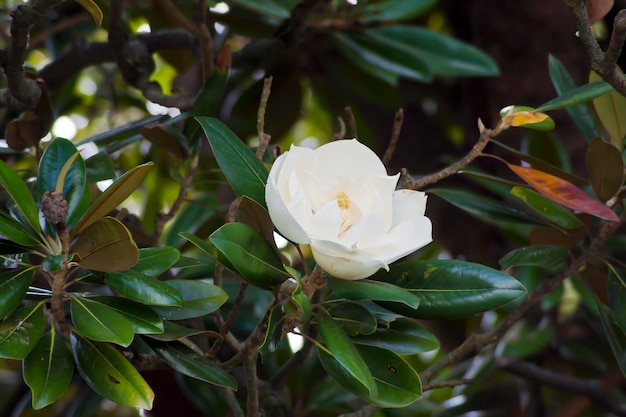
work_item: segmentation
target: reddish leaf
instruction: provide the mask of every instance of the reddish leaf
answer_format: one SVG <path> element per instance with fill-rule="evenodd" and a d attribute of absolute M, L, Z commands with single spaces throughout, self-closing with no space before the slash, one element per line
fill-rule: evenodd
<path fill-rule="evenodd" d="M 619 217 L 609 208 L 583 191 L 567 181 L 541 171 L 531 168 L 519 166 L 507 163 L 507 166 L 523 180 L 530 185 L 537 191 L 542 194 L 565 207 L 582 212 L 587 213 L 600 218 L 613 221 L 619 221 Z"/>
<path fill-rule="evenodd" d="M 590 25 L 592 25 L 601 19 L 610 11 L 614 4 L 614 0 L 588 0 L 587 5 Z"/>

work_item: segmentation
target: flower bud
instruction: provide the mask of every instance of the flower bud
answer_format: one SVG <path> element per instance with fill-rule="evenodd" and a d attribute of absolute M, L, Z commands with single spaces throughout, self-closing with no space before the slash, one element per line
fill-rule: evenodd
<path fill-rule="evenodd" d="M 41 210 L 46 220 L 53 224 L 57 224 L 61 222 L 64 222 L 68 214 L 68 207 L 67 202 L 63 196 L 63 195 L 54 191 L 46 191 L 42 197 L 41 206 Z"/>

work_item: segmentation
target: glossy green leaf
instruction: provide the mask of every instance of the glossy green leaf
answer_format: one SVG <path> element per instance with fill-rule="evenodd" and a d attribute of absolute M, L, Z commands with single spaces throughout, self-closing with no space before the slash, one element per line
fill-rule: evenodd
<path fill-rule="evenodd" d="M 555 125 L 554 120 L 545 114 L 537 111 L 533 108 L 528 106 L 512 105 L 500 109 L 500 116 L 504 122 L 514 127 L 523 127 L 543 131 L 548 131 L 553 130 Z"/>
<path fill-rule="evenodd" d="M 373 393 L 369 393 L 356 384 L 354 378 L 343 369 L 334 358 L 322 351 L 318 351 L 322 365 L 342 386 L 368 402 L 379 407 L 388 408 L 398 408 L 408 406 L 421 398 L 421 382 L 417 373 L 402 357 L 390 351 L 371 346 L 361 345 L 357 349 L 367 363 L 375 381 L 376 389 Z"/>
<path fill-rule="evenodd" d="M 29 188 L 19 175 L 15 172 L 13 168 L 0 159 L 0 183 L 8 193 L 25 219 L 28 224 L 35 232 L 40 233 L 41 229 L 39 221 L 39 212 Z"/>
<path fill-rule="evenodd" d="M 74 250 L 80 258 L 80 266 L 84 268 L 105 272 L 115 272 L 127 270 L 136 264 L 139 258 L 139 250 L 130 233 L 126 227 L 118 220 L 112 217 L 105 217 L 96 221 L 83 230 L 74 246 Z"/>
<path fill-rule="evenodd" d="M 66 255 L 49 255 L 44 258 L 42 264 L 42 268 L 45 272 L 60 271 L 65 267 Z"/>
<path fill-rule="evenodd" d="M 4 320 L 0 322 L 0 358 L 17 359 L 24 359 L 31 351 L 35 346 L 42 335 L 45 328 L 43 303 L 39 303 L 17 309 L 7 316 Z"/>
<path fill-rule="evenodd" d="M 569 210 L 545 196 L 529 188 L 520 186 L 515 186 L 511 188 L 511 194 L 520 199 L 526 204 L 535 212 L 542 217 L 559 226 L 569 229 L 579 228 L 584 224 Z"/>
<path fill-rule="evenodd" d="M 352 337 L 353 343 L 365 345 L 374 346 L 394 352 L 400 355 L 408 355 L 421 353 L 431 351 L 439 348 L 439 344 L 436 338 L 422 326 L 415 321 L 406 319 L 397 319 L 387 324 L 387 326 L 378 326 L 376 332 L 366 335 L 360 335 Z"/>
<path fill-rule="evenodd" d="M 7 238 L 9 240 L 23 246 L 37 246 L 40 242 L 32 232 L 7 215 L 0 214 L 0 234 Z"/>
<path fill-rule="evenodd" d="M 101 27 L 103 18 L 103 13 L 97 3 L 93 0 L 75 0 L 87 10 L 92 17 L 97 27 Z"/>
<path fill-rule="evenodd" d="M 122 175 L 95 200 L 81 219 L 71 231 L 72 235 L 77 234 L 98 220 L 107 215 L 125 201 L 131 193 L 143 183 L 153 163 L 147 163 L 138 166 Z"/>
<path fill-rule="evenodd" d="M 578 104 L 580 105 L 571 106 L 566 109 L 572 119 L 576 124 L 587 140 L 590 141 L 597 135 L 597 130 L 592 113 L 586 104 Z M 576 88 L 574 82 L 564 66 L 554 55 L 549 54 L 549 70 L 551 79 L 557 94 L 562 95 Z"/>
<path fill-rule="evenodd" d="M 32 280 L 34 269 L 26 269 L 19 271 L 12 271 L 0 273 L 0 318 L 2 318 L 18 306 L 25 297 Z"/>
<path fill-rule="evenodd" d="M 183 306 L 183 297 L 177 290 L 158 279 L 148 276 L 135 273 L 120 272 L 106 274 L 105 279 L 105 283 L 118 293 L 123 295 L 128 298 L 144 304 L 159 306 Z"/>
<path fill-rule="evenodd" d="M 212 284 L 197 280 L 180 280 L 176 279 L 163 282 L 173 288 L 181 294 L 183 298 L 183 303 L 182 307 L 170 306 L 171 307 L 157 306 L 153 307 L 164 319 L 173 320 L 177 320 L 193 318 L 203 316 L 212 313 L 221 307 L 228 298 L 228 295 L 220 288 Z"/>
<path fill-rule="evenodd" d="M 263 342 L 261 344 L 258 350 L 261 355 L 263 361 L 266 361 L 278 348 L 283 335 L 283 319 L 285 315 L 281 305 L 275 307 L 271 310 Z"/>
<path fill-rule="evenodd" d="M 217 119 L 206 117 L 197 117 L 196 119 L 202 128 L 207 138 L 216 159 L 226 178 L 238 196 L 246 195 L 265 208 L 265 185 L 267 181 L 268 173 L 266 168 L 245 143 L 234 134 L 230 129 Z"/>
<path fill-rule="evenodd" d="M 86 179 L 89 184 L 101 181 L 115 178 L 116 174 L 114 163 L 109 155 L 104 152 L 99 152 L 85 160 L 86 174 Z"/>
<path fill-rule="evenodd" d="M 507 254 L 499 260 L 500 266 L 504 269 L 521 266 L 532 266 L 549 268 L 560 265 L 568 258 L 569 252 L 567 248 L 562 246 L 548 245 L 533 245 L 519 248 L 512 251 Z"/>
<path fill-rule="evenodd" d="M 291 267 L 286 267 L 292 274 L 294 276 L 297 283 L 296 288 L 291 295 L 291 303 L 285 304 L 286 310 L 288 306 L 293 305 L 304 323 L 308 322 L 311 317 L 312 313 L 312 308 L 311 301 L 304 292 L 302 288 L 301 280 L 297 271 L 290 268 Z"/>
<path fill-rule="evenodd" d="M 68 205 L 68 213 L 66 222 L 70 228 L 81 218 L 88 206 L 88 201 L 83 200 L 86 184 L 86 169 L 84 161 L 81 156 L 75 157 L 78 151 L 75 145 L 69 140 L 62 138 L 55 138 L 50 144 L 43 154 L 39 163 L 37 189 L 40 200 L 46 191 L 54 191 L 60 178 L 63 182 L 62 194 Z M 70 164 L 64 179 L 61 178 L 61 174 L 65 165 L 73 158 Z"/>
<path fill-rule="evenodd" d="M 135 265 L 128 271 L 130 272 L 137 273 L 153 277 L 157 276 L 166 271 L 178 261 L 181 253 L 175 248 L 168 246 L 163 247 L 143 248 L 139 250 L 139 259 Z"/>
<path fill-rule="evenodd" d="M 502 306 L 525 295 L 527 289 L 510 275 L 479 264 L 454 260 L 418 260 L 393 265 L 389 272 L 382 271 L 374 275 L 371 279 L 388 282 L 405 288 L 421 298 L 421 303 L 417 310 L 409 308 L 399 303 L 377 302 L 389 310 L 407 317 L 422 319 L 453 319 L 468 316 L 497 308 Z"/>
<path fill-rule="evenodd" d="M 72 331 L 70 338 L 72 350 L 79 372 L 83 378 L 91 388 L 103 397 L 120 404 L 147 409 L 151 409 L 154 397 L 154 393 L 139 373 L 124 357 L 121 353 L 108 343 L 95 342 L 81 337 Z"/>
<path fill-rule="evenodd" d="M 203 240 L 190 233 L 184 232 L 179 234 L 186 239 L 195 246 L 197 247 L 219 263 L 226 268 L 232 271 L 237 271 L 236 267 L 235 267 L 227 257 L 222 254 L 212 242 Z"/>
<path fill-rule="evenodd" d="M 215 338 L 221 338 L 221 336 L 216 332 L 208 330 L 197 330 L 199 329 L 185 327 L 169 321 L 163 321 L 164 333 L 153 334 L 149 334 L 150 338 L 161 341 L 174 341 L 182 338 L 186 338 L 192 336 L 201 336 Z"/>
<path fill-rule="evenodd" d="M 265 16 L 280 20 L 288 18 L 290 14 L 290 8 L 287 7 L 281 2 L 270 0 L 234 0 L 233 3 L 258 13 Z"/>
<path fill-rule="evenodd" d="M 106 305 L 88 298 L 82 297 L 72 297 L 70 307 L 72 322 L 81 335 L 95 341 L 110 342 L 118 344 L 125 347 L 129 346 L 134 336 L 134 328 L 130 321 L 123 315 Z"/>
<path fill-rule="evenodd" d="M 215 260 L 222 263 L 221 259 L 228 259 L 223 264 L 226 268 L 235 267 L 234 271 L 247 281 L 257 286 L 265 288 L 281 284 L 291 275 L 284 268 L 281 260 L 272 247 L 266 240 L 260 232 L 245 224 L 236 222 L 225 224 L 209 236 L 210 241 L 221 254 Z"/>
<path fill-rule="evenodd" d="M 614 316 L 612 311 L 608 307 L 601 303 L 597 302 L 598 309 L 603 328 L 618 365 L 623 374 L 626 375 L 626 331 L 620 327 Z"/>
<path fill-rule="evenodd" d="M 174 369 L 183 374 L 205 382 L 235 390 L 237 390 L 237 382 L 234 377 L 222 369 L 219 365 L 203 356 L 200 355 L 178 342 L 168 343 L 146 340 L 147 344 L 151 347 L 162 360 Z"/>
<path fill-rule="evenodd" d="M 610 136 L 610 143 L 618 149 L 622 149 L 622 142 L 626 134 L 626 97 L 614 90 L 607 94 L 596 97 L 593 101 L 593 105 L 602 125 Z M 600 82 L 602 77 L 592 71 L 589 77 L 589 83 Z"/>
<path fill-rule="evenodd" d="M 349 336 L 355 336 L 360 334 L 367 335 L 374 333 L 377 328 L 377 324 L 376 319 L 372 313 L 360 304 L 349 302 L 343 302 L 334 305 L 328 309 L 328 312 L 336 323 L 340 325 L 344 331 Z"/>
<path fill-rule="evenodd" d="M 617 194 L 624 180 L 624 162 L 620 151 L 614 145 L 607 143 L 600 137 L 596 137 L 590 144 L 587 150 L 586 157 L 587 174 L 597 197 L 602 201 L 607 201 Z"/>
<path fill-rule="evenodd" d="M 101 296 L 103 297 L 93 297 L 92 300 L 107 306 L 123 316 L 132 325 L 134 334 L 159 334 L 164 332 L 164 326 L 163 322 L 157 313 L 152 308 L 130 300 L 117 297 Z"/>
<path fill-rule="evenodd" d="M 483 221 L 492 224 L 500 222 L 519 223 L 523 224 L 540 225 L 546 224 L 541 219 L 535 216 L 510 205 L 490 198 L 480 196 L 475 193 L 459 189 L 445 188 L 428 189 L 428 193 L 436 195 L 450 203 Z"/>
<path fill-rule="evenodd" d="M 330 279 L 328 282 L 330 287 L 337 296 L 351 300 L 367 300 L 390 301 L 404 304 L 414 309 L 418 308 L 420 301 L 419 297 L 403 288 L 386 282 L 378 281 L 374 281 L 366 279 L 353 281 L 338 279 Z"/>
<path fill-rule="evenodd" d="M 532 157 L 544 161 L 562 171 L 567 172 L 572 171 L 571 152 L 563 139 L 553 132 L 540 131 L 536 130 L 531 130 L 527 136 L 525 143 L 521 147 Z"/>
<path fill-rule="evenodd" d="M 340 366 L 341 370 L 347 373 L 354 381 L 353 385 L 357 387 L 360 392 L 364 390 L 369 395 L 375 395 L 377 388 L 373 377 L 368 366 L 352 342 L 344 331 L 332 318 L 322 316 L 318 318 L 318 326 L 320 334 L 329 353 L 332 357 Z M 325 352 L 318 348 L 321 358 Z"/>
<path fill-rule="evenodd" d="M 421 82 L 430 82 L 432 78 L 430 71 L 427 65 L 417 57 L 408 53 L 404 46 L 391 40 L 376 38 L 363 33 L 355 33 L 348 35 L 337 32 L 333 34 L 333 42 L 345 56 L 349 60 L 361 70 L 390 84 L 395 86 L 398 76 Z"/>
<path fill-rule="evenodd" d="M 427 67 L 429 72 L 437 75 L 454 76 L 491 76 L 500 74 L 497 65 L 488 55 L 477 48 L 469 44 L 440 33 L 415 25 L 400 25 L 396 24 L 367 29 L 365 33 L 377 41 L 381 48 L 386 47 L 393 48 L 399 52 L 412 55 Z M 377 48 L 386 58 L 390 58 L 390 51 Z M 405 62 L 409 65 L 413 65 L 413 61 L 398 57 L 399 62 Z"/>
<path fill-rule="evenodd" d="M 408 2 L 404 0 L 385 0 L 383 1 L 371 2 L 367 3 L 363 8 L 356 11 L 361 15 L 360 17 L 361 21 L 389 21 L 413 19 L 420 16 L 432 8 L 437 2 L 437 0 L 413 0 Z"/>
<path fill-rule="evenodd" d="M 74 373 L 74 361 L 71 353 L 65 344 L 62 337 L 52 328 L 49 333 L 40 338 L 37 344 L 23 362 L 23 374 L 24 380 L 31 390 L 32 394 L 32 403 L 33 409 L 37 410 L 55 402 L 68 388 Z"/>
<path fill-rule="evenodd" d="M 613 90 L 613 88 L 607 83 L 603 81 L 597 81 L 568 91 L 549 101 L 536 108 L 537 111 L 544 112 L 573 106 L 588 102 Z"/>

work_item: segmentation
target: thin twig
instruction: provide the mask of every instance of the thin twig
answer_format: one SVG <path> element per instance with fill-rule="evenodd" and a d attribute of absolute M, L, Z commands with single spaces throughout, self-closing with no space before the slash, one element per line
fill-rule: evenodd
<path fill-rule="evenodd" d="M 342 117 L 341 119 L 338 115 L 337 120 L 340 128 L 338 132 L 333 135 L 333 139 L 335 140 L 339 140 L 345 138 L 346 132 L 346 126 L 344 121 Z"/>
<path fill-rule="evenodd" d="M 344 108 L 344 109 L 348 123 L 349 128 L 350 130 L 350 134 L 352 138 L 358 138 L 357 128 L 357 124 L 354 115 L 350 106 L 348 106 Z"/>
<path fill-rule="evenodd" d="M 265 113 L 271 91 L 271 88 L 273 77 L 271 76 L 264 80 L 264 84 L 257 114 L 257 130 L 259 143 L 256 151 L 256 155 L 259 160 L 262 160 L 264 154 L 269 144 L 271 137 L 270 135 L 265 133 L 264 129 L 265 125 Z"/>
<path fill-rule="evenodd" d="M 393 155 L 395 151 L 396 147 L 402 127 L 404 114 L 401 107 L 396 113 L 388 146 L 382 159 L 383 164 L 386 165 L 390 162 Z"/>
<path fill-rule="evenodd" d="M 424 392 L 436 389 L 447 388 L 451 388 L 472 383 L 475 380 L 467 378 L 461 378 L 461 379 L 433 382 L 422 386 L 422 392 Z"/>

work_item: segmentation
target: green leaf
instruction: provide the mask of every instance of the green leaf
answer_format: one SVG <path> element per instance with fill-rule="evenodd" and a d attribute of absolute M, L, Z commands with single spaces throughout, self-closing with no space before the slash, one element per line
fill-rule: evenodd
<path fill-rule="evenodd" d="M 74 228 L 71 230 L 72 236 L 76 235 L 96 221 L 107 215 L 126 199 L 138 187 L 143 183 L 153 163 L 147 163 L 138 166 L 122 175 L 97 198 Z"/>
<path fill-rule="evenodd" d="M 385 1 L 371 2 L 367 3 L 361 10 L 356 11 L 361 14 L 360 21 L 385 21 L 406 20 L 413 19 L 422 15 L 433 7 L 437 2 L 437 0 L 413 0 L 408 2 L 404 0 L 383 0 Z"/>
<path fill-rule="evenodd" d="M 598 301 L 597 304 L 603 328 L 618 365 L 623 374 L 626 375 L 626 332 L 620 327 L 611 310 L 606 306 Z"/>
<path fill-rule="evenodd" d="M 74 373 L 74 362 L 71 354 L 60 335 L 52 327 L 49 333 L 40 338 L 37 344 L 23 362 L 23 374 L 24 380 L 31 390 L 32 394 L 32 408 L 37 410 L 55 402 L 68 388 Z"/>
<path fill-rule="evenodd" d="M 183 374 L 202 381 L 215 385 L 237 390 L 237 382 L 235 378 L 221 368 L 220 366 L 195 352 L 178 342 L 168 343 L 164 343 L 146 339 L 146 343 L 151 347 L 162 360 L 174 369 Z"/>
<path fill-rule="evenodd" d="M 138 372 L 124 357 L 119 351 L 109 344 L 96 342 L 83 338 L 72 331 L 70 337 L 73 354 L 80 374 L 90 387 L 103 397 L 119 404 L 147 409 L 151 409 L 154 397 L 153 392 Z"/>
<path fill-rule="evenodd" d="M 66 222 L 70 228 L 82 217 L 88 205 L 88 201 L 83 199 L 86 185 L 86 170 L 85 163 L 80 155 L 75 157 L 78 151 L 75 145 L 69 140 L 62 138 L 55 138 L 50 144 L 43 154 L 39 163 L 37 189 L 39 200 L 46 191 L 54 191 L 60 178 L 64 167 L 71 158 L 74 158 L 70 164 L 64 179 L 62 179 L 63 183 L 62 194 L 67 202 L 68 208 L 68 214 L 66 218 Z"/>
<path fill-rule="evenodd" d="M 351 385 L 356 387 L 360 391 L 364 390 L 370 395 L 375 395 L 377 388 L 373 377 L 368 366 L 352 342 L 343 330 L 332 318 L 322 316 L 318 318 L 318 327 L 322 338 L 330 355 L 336 360 L 342 370 L 355 380 Z M 321 358 L 323 357 L 322 350 L 318 349 Z"/>
<path fill-rule="evenodd" d="M 284 6 L 282 2 L 270 0 L 234 0 L 233 3 L 258 13 L 265 16 L 280 20 L 288 18 L 290 14 L 290 8 Z"/>
<path fill-rule="evenodd" d="M 570 211 L 561 205 L 555 202 L 543 195 L 529 188 L 521 186 L 515 186 L 511 188 L 511 194 L 520 199 L 535 212 L 542 217 L 559 226 L 570 229 L 574 229 L 583 226 L 583 223 Z"/>
<path fill-rule="evenodd" d="M 171 126 L 164 124 L 155 123 L 142 127 L 141 132 L 144 138 L 153 144 L 169 152 L 176 157 L 180 159 L 184 159 L 189 157 L 190 152 L 187 138 L 177 129 Z"/>
<path fill-rule="evenodd" d="M 128 271 L 154 277 L 159 275 L 166 271 L 177 262 L 180 256 L 180 252 L 175 248 L 168 246 L 163 247 L 145 248 L 139 249 L 139 259 L 133 267 Z"/>
<path fill-rule="evenodd" d="M 116 174 L 114 164 L 110 156 L 104 152 L 99 152 L 85 160 L 86 174 L 86 180 L 89 184 L 101 181 L 115 178 Z"/>
<path fill-rule="evenodd" d="M 541 225 L 545 224 L 541 219 L 533 215 L 512 206 L 496 200 L 480 196 L 475 193 L 459 189 L 445 188 L 428 189 L 428 193 L 436 195 L 466 212 L 489 224 L 496 224 L 499 222 L 504 222 L 537 225 Z"/>
<path fill-rule="evenodd" d="M 164 326 L 163 322 L 157 313 L 151 308 L 142 304 L 118 297 L 103 296 L 101 297 L 94 297 L 90 299 L 109 307 L 122 315 L 132 326 L 135 334 L 159 334 L 164 332 Z"/>
<path fill-rule="evenodd" d="M 623 117 L 626 113 L 626 97 L 614 90 L 607 94 L 596 97 L 593 101 L 593 105 L 602 125 L 610 137 L 610 143 L 620 150 L 622 149 L 622 142 L 626 134 L 626 122 Z M 597 82 L 601 82 L 601 76 L 592 71 L 589 77 L 590 83 Z"/>
<path fill-rule="evenodd" d="M 409 308 L 399 303 L 381 302 L 376 302 L 393 312 L 409 317 L 421 319 L 453 319 L 473 315 L 500 307 L 526 294 L 526 290 L 522 284 L 509 275 L 482 265 L 468 262 L 453 260 L 418 260 L 409 262 L 392 265 L 389 272 L 381 271 L 374 275 L 371 279 L 388 282 L 405 288 L 422 299 L 418 310 Z"/>
<path fill-rule="evenodd" d="M 271 355 L 274 352 L 278 349 L 283 333 L 283 319 L 285 315 L 282 306 L 278 305 L 271 310 L 264 339 L 258 350 L 261 355 L 263 361 L 266 361 Z"/>
<path fill-rule="evenodd" d="M 9 215 L 0 214 L 0 234 L 4 235 L 9 240 L 23 246 L 35 246 L 40 244 L 40 243 L 36 236 L 29 230 L 21 224 L 8 216 Z"/>
<path fill-rule="evenodd" d="M 183 306 L 183 299 L 181 295 L 177 290 L 158 279 L 141 274 L 124 272 L 106 274 L 105 279 L 105 283 L 117 292 L 130 299 L 146 304 L 158 306 Z"/>
<path fill-rule="evenodd" d="M 417 62 L 425 64 L 427 68 L 426 73 L 448 76 L 493 76 L 499 74 L 497 64 L 487 55 L 476 47 L 443 34 L 414 25 L 399 25 L 395 24 L 368 29 L 364 33 L 376 40 L 377 50 L 384 53 L 385 58 L 390 58 L 390 51 L 381 48 L 388 47 L 398 51 L 398 54 L 404 53 L 416 58 Z M 409 65 L 414 65 L 413 61 L 409 61 L 407 57 L 397 55 L 398 62 L 405 62 Z M 414 70 L 422 71 L 417 65 Z"/>
<path fill-rule="evenodd" d="M 592 113 L 586 104 L 582 104 L 566 108 L 570 116 L 587 140 L 590 141 L 597 135 L 597 129 L 595 125 L 594 118 Z M 554 55 L 549 54 L 549 70 L 551 79 L 557 94 L 562 95 L 571 90 L 575 89 L 576 86 L 566 69 L 562 64 Z"/>
<path fill-rule="evenodd" d="M 19 175 L 5 162 L 0 160 L 0 183 L 8 193 L 27 222 L 36 233 L 41 233 L 41 228 L 39 222 L 39 212 L 29 188 Z"/>
<path fill-rule="evenodd" d="M 615 146 L 606 142 L 600 137 L 596 137 L 590 144 L 587 150 L 586 157 L 586 163 L 588 176 L 597 197 L 602 201 L 607 201 L 617 194 L 624 180 L 624 162 L 620 150 Z"/>
<path fill-rule="evenodd" d="M 360 334 L 367 335 L 374 333 L 377 328 L 377 324 L 376 319 L 372 313 L 360 304 L 349 302 L 343 302 L 335 305 L 328 309 L 328 312 L 336 323 L 340 325 L 347 335 L 351 336 L 355 336 Z"/>
<path fill-rule="evenodd" d="M 127 228 L 118 220 L 112 217 L 105 217 L 96 221 L 83 230 L 79 236 L 74 248 L 74 250 L 80 258 L 80 266 L 84 268 L 105 272 L 115 272 L 127 270 L 136 264 L 139 258 L 139 251 L 136 244 Z"/>
<path fill-rule="evenodd" d="M 370 346 L 360 345 L 357 349 L 368 365 L 375 382 L 376 390 L 372 393 L 367 392 L 361 385 L 357 384 L 355 379 L 340 366 L 337 360 L 322 350 L 318 350 L 321 363 L 328 373 L 339 382 L 342 386 L 368 402 L 379 407 L 388 408 L 395 408 L 406 407 L 421 398 L 421 382 L 417 373 L 402 357 L 390 351 Z"/>
<path fill-rule="evenodd" d="M 223 266 L 228 269 L 235 272 L 237 271 L 236 267 L 231 263 L 229 259 L 222 254 L 212 242 L 203 240 L 190 233 L 183 232 L 179 235 L 186 239 L 195 246 L 217 261 Z"/>
<path fill-rule="evenodd" d="M 168 321 L 163 322 L 164 332 L 157 334 L 149 334 L 149 337 L 161 341 L 174 341 L 184 337 L 185 338 L 192 336 L 201 336 L 217 338 L 221 337 L 218 333 L 208 330 L 200 330 L 192 328 L 188 328 Z"/>
<path fill-rule="evenodd" d="M 25 358 L 35 346 L 42 335 L 45 328 L 43 303 L 39 303 L 34 305 L 23 307 L 14 311 L 5 318 L 0 324 L 0 358 L 16 359 L 20 360 Z"/>
<path fill-rule="evenodd" d="M 500 259 L 499 263 L 503 269 L 507 269 L 519 266 L 532 266 L 549 268 L 560 265 L 567 259 L 569 252 L 567 248 L 563 246 L 547 245 L 533 245 L 516 249 L 510 252 Z"/>
<path fill-rule="evenodd" d="M 386 282 L 367 280 L 367 279 L 351 281 L 340 279 L 330 279 L 328 282 L 330 287 L 337 296 L 351 300 L 368 300 L 389 301 L 402 303 L 414 309 L 418 308 L 420 301 L 419 297 L 403 288 Z"/>
<path fill-rule="evenodd" d="M 165 281 L 165 284 L 177 290 L 183 296 L 183 303 L 182 307 L 169 307 L 157 306 L 153 308 L 160 314 L 162 318 L 170 320 L 177 320 L 193 318 L 203 316 L 212 313 L 221 307 L 228 298 L 228 295 L 220 288 L 212 284 L 197 280 L 174 280 Z"/>
<path fill-rule="evenodd" d="M 45 272 L 60 271 L 65 267 L 66 255 L 49 255 L 44 258 L 42 264 L 42 268 Z"/>
<path fill-rule="evenodd" d="M 25 297 L 32 280 L 34 270 L 32 268 L 24 270 L 0 273 L 0 317 L 3 317 L 16 308 Z"/>
<path fill-rule="evenodd" d="M 422 326 L 418 323 L 412 320 L 404 319 L 398 319 L 388 323 L 387 327 L 378 326 L 376 332 L 368 335 L 360 335 L 352 337 L 353 343 L 365 345 L 374 346 L 394 352 L 400 355 L 408 355 L 417 354 L 434 350 L 440 347 L 436 338 Z"/>
<path fill-rule="evenodd" d="M 102 11 L 94 0 L 75 0 L 88 11 L 92 17 L 97 27 L 99 27 L 102 25 L 103 15 Z"/>
<path fill-rule="evenodd" d="M 284 268 L 281 260 L 274 250 L 261 233 L 246 224 L 234 222 L 225 224 L 209 236 L 209 240 L 220 253 L 215 259 L 229 269 L 233 266 L 233 271 L 252 284 L 264 288 L 268 288 L 280 284 L 286 280 L 290 275 Z"/>
<path fill-rule="evenodd" d="M 597 81 L 583 86 L 572 89 L 545 103 L 538 107 L 535 111 L 543 112 L 574 106 L 591 101 L 595 98 L 608 93 L 613 90 L 612 86 L 603 81 Z"/>
<path fill-rule="evenodd" d="M 333 42 L 345 56 L 349 60 L 361 70 L 392 85 L 397 84 L 397 77 L 403 77 L 420 82 L 429 82 L 433 79 L 427 65 L 417 57 L 410 54 L 403 45 L 395 43 L 391 40 L 371 36 L 366 33 L 353 33 L 349 35 L 341 33 L 333 33 Z"/>
<path fill-rule="evenodd" d="M 226 178 L 238 196 L 246 195 L 265 208 L 265 185 L 267 181 L 268 172 L 263 164 L 243 141 L 236 136 L 230 129 L 217 119 L 206 117 L 196 117 L 206 136 L 215 157 Z"/>
<path fill-rule="evenodd" d="M 134 331 L 133 326 L 127 318 L 112 308 L 91 299 L 83 297 L 72 297 L 70 307 L 72 322 L 80 334 L 92 340 L 98 341 L 115 343 L 125 347 L 129 346 L 133 339 L 134 335 Z"/>

